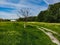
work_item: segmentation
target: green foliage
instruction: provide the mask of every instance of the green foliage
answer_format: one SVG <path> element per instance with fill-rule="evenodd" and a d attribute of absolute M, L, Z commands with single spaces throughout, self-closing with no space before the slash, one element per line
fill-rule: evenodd
<path fill-rule="evenodd" d="M 39 13 L 38 17 L 38 21 L 43 22 L 60 22 L 60 3 L 55 3 L 57 4 L 49 5 L 49 8 L 46 10 Z"/>
<path fill-rule="evenodd" d="M 31 21 L 32 22 L 33 21 L 37 21 L 37 16 L 30 16 L 26 18 L 26 19 L 27 21 Z M 25 21 L 25 19 L 25 18 L 21 18 L 17 19 L 17 21 Z"/>
<path fill-rule="evenodd" d="M 5 21 L 11 21 L 8 19 L 0 19 L 0 22 Z"/>

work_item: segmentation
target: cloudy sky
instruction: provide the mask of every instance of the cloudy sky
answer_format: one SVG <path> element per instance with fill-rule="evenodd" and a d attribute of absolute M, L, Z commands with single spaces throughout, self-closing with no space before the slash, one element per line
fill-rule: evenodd
<path fill-rule="evenodd" d="M 32 13 L 32 15 L 36 15 L 39 14 L 40 11 L 45 10 L 47 9 L 49 4 L 53 4 L 59 2 L 60 2 L 60 0 L 0 0 L 0 18 L 9 19 L 14 19 L 18 18 L 16 10 L 18 10 L 20 8 L 31 8 L 31 10 L 30 10 Z"/>

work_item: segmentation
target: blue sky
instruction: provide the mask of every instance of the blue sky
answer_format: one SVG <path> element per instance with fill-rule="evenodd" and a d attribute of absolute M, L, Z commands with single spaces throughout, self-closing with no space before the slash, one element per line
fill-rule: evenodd
<path fill-rule="evenodd" d="M 17 10 L 21 8 L 31 8 L 31 10 L 30 10 L 32 14 L 32 16 L 37 15 L 38 15 L 40 11 L 45 10 L 47 9 L 49 4 L 53 4 L 59 2 L 60 2 L 60 0 L 0 0 L 0 18 L 9 19 L 14 19 L 19 18 L 17 15 L 16 9 Z"/>

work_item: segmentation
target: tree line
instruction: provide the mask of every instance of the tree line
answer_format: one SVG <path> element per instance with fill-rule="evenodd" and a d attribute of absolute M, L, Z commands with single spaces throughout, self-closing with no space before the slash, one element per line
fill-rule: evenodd
<path fill-rule="evenodd" d="M 60 22 L 60 3 L 55 3 L 57 4 L 49 5 L 49 6 L 47 10 L 43 11 L 41 11 L 38 15 L 38 21 L 41 22 Z"/>
<path fill-rule="evenodd" d="M 4 19 L 0 18 L 0 22 L 9 21 L 11 20 L 8 19 Z"/>
<path fill-rule="evenodd" d="M 27 21 L 25 20 L 29 21 L 33 21 L 44 22 L 52 22 L 50 23 L 54 22 L 58 22 L 59 24 L 60 20 L 60 2 L 55 4 L 49 5 L 49 6 L 47 10 L 43 11 L 42 11 L 36 16 L 30 16 L 29 18 L 29 13 L 30 13 L 29 9 L 25 10 L 27 9 L 21 10 L 20 10 L 22 14 L 22 15 L 26 16 L 23 18 L 19 18 L 18 21 Z"/>
<path fill-rule="evenodd" d="M 31 21 L 37 21 L 37 16 L 29 16 L 28 18 L 27 16 L 27 21 L 33 22 Z M 25 18 L 20 18 L 18 19 L 16 20 L 18 21 L 25 21 Z"/>
<path fill-rule="evenodd" d="M 29 8 L 24 8 L 17 10 L 17 16 L 20 18 L 15 21 L 26 21 L 24 22 L 31 21 L 44 22 L 58 22 L 59 24 L 60 20 L 60 2 L 55 4 L 49 5 L 49 6 L 47 10 L 43 11 L 42 11 L 36 16 L 30 16 L 31 13 L 30 12 L 31 9 Z M 0 21 L 11 21 L 7 19 L 7 20 L 0 19 Z M 22 15 L 22 17 L 19 16 Z"/>

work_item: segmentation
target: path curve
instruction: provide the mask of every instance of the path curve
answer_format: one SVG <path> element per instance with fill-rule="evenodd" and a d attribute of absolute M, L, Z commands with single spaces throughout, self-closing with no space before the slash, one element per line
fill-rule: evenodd
<path fill-rule="evenodd" d="M 46 29 L 48 28 L 41 27 L 42 29 L 50 32 L 59 36 L 60 36 L 60 34 L 57 33 L 57 32 L 50 30 L 52 29 Z"/>
<path fill-rule="evenodd" d="M 60 43 L 58 39 L 53 36 L 53 33 L 58 35 L 59 37 L 60 35 L 58 33 L 49 29 L 42 27 L 38 28 L 40 27 L 36 25 L 30 25 L 32 26 L 36 26 L 37 28 L 38 29 L 45 33 L 48 37 L 49 35 L 49 37 L 53 43 L 58 44 L 56 45 L 60 45 Z M 45 32 L 45 30 L 46 30 L 46 31 Z M 46 32 L 47 31 L 49 32 Z"/>
<path fill-rule="evenodd" d="M 42 31 L 48 36 L 49 36 L 49 37 L 53 43 L 57 43 L 55 44 L 60 45 L 60 43 L 58 39 L 54 37 L 52 33 L 51 32 L 47 32 L 42 29 L 43 28 L 37 28 Z"/>

